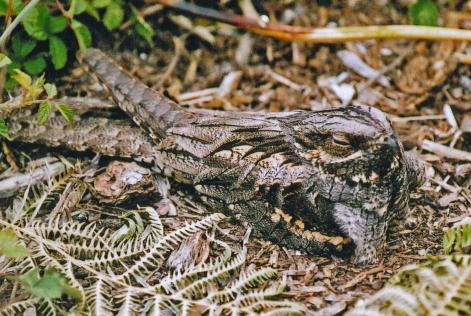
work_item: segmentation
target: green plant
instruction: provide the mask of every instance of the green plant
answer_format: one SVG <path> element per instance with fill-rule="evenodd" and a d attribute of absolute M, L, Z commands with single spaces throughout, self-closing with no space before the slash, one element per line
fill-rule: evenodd
<path fill-rule="evenodd" d="M 438 25 L 438 10 L 437 6 L 435 2 L 431 0 L 416 0 L 416 2 L 409 7 L 409 17 L 412 24 L 417 25 L 434 26 Z"/>
<path fill-rule="evenodd" d="M 469 221 L 465 223 L 459 223 L 451 228 L 446 232 L 443 240 L 443 244 L 444 250 L 446 254 L 459 253 L 469 253 L 471 245 L 471 224 Z"/>
<path fill-rule="evenodd" d="M 141 36 L 150 44 L 153 34 L 153 30 L 140 15 L 138 10 L 129 2 L 120 0 L 70 0 L 66 1 L 42 0 L 37 5 L 33 5 L 21 18 L 21 27 L 12 26 L 15 30 L 8 30 L 8 35 L 13 31 L 10 45 L 6 45 L 6 38 L 2 39 L 2 45 L 8 49 L 8 55 L 12 61 L 9 70 L 10 75 L 15 68 L 20 68 L 31 75 L 38 75 L 47 69 L 49 61 L 54 70 L 59 70 L 65 67 L 70 52 L 75 52 L 78 48 L 82 50 L 90 46 L 92 42 L 92 34 L 90 30 L 90 26 L 83 22 L 85 16 L 91 17 L 105 26 L 110 32 L 120 27 L 125 19 L 129 19 L 137 34 Z M 21 15 L 25 7 L 21 0 L 14 0 L 11 12 L 12 17 Z M 0 16 L 7 16 L 9 0 L 0 0 Z M 71 34 L 76 38 L 76 45 L 68 39 Z"/>
<path fill-rule="evenodd" d="M 122 22 L 127 18 L 134 27 L 135 32 L 151 44 L 154 33 L 151 27 L 144 20 L 137 9 L 127 1 L 117 0 L 70 0 L 66 1 L 44 0 L 32 0 L 25 6 L 21 0 L 0 0 L 0 18 L 4 16 L 5 30 L 0 37 L 0 95 L 4 89 L 11 90 L 19 84 L 21 89 L 22 97 L 20 102 L 15 101 L 1 104 L 2 115 L 20 107 L 40 103 L 38 120 L 39 124 L 43 124 L 54 107 L 61 112 L 69 123 L 73 124 L 73 113 L 67 105 L 54 102 L 57 90 L 53 84 L 45 83 L 44 75 L 34 79 L 30 76 L 37 76 L 52 69 L 59 70 L 66 66 L 70 53 L 90 47 L 92 43 L 92 35 L 88 25 L 83 22 L 85 16 L 91 17 L 105 26 L 110 32 L 121 26 Z M 0 118 L 0 135 L 9 139 L 8 130 L 4 118 Z M 47 94 L 46 98 L 38 100 L 44 90 Z M 76 43 L 67 40 L 72 36 L 76 37 Z M 15 17 L 14 21 L 8 24 L 9 17 Z"/>
<path fill-rule="evenodd" d="M 69 124 L 73 124 L 74 120 L 72 111 L 70 107 L 63 103 L 53 101 L 57 94 L 57 89 L 55 85 L 50 83 L 46 83 L 43 75 L 34 79 L 26 73 L 18 69 L 13 69 L 11 76 L 12 80 L 14 80 L 21 86 L 21 97 L 19 100 L 0 104 L 0 109 L 7 114 L 16 109 L 36 104 L 39 104 L 38 124 L 43 124 L 47 119 L 52 110 L 53 106 L 59 111 Z M 0 135 L 1 135 L 9 139 L 7 127 L 3 118 L 0 118 Z"/>

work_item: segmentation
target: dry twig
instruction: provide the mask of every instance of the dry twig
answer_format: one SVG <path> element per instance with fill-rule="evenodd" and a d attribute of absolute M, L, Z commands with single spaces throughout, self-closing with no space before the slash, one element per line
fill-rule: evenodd
<path fill-rule="evenodd" d="M 329 43 L 371 39 L 416 39 L 439 40 L 458 40 L 471 41 L 471 31 L 454 28 L 422 26 L 410 25 L 356 26 L 332 28 L 313 28 L 296 26 L 274 23 L 267 23 L 243 16 L 221 12 L 213 9 L 203 7 L 181 0 L 146 0 L 150 3 L 157 3 L 177 9 L 190 14 L 230 24 L 258 34 L 281 40 L 290 41 L 298 41 L 322 43 Z"/>

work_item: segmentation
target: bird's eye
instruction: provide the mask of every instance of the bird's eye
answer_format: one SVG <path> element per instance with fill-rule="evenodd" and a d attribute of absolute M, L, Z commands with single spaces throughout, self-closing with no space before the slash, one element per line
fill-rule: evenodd
<path fill-rule="evenodd" d="M 333 134 L 332 138 L 332 142 L 336 145 L 344 147 L 350 147 L 351 145 L 350 141 L 347 135 L 343 134 Z"/>

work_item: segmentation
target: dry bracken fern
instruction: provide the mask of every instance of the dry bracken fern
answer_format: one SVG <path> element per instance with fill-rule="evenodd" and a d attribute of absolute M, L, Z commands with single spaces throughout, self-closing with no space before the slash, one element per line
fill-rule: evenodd
<path fill-rule="evenodd" d="M 419 265 L 412 265 L 405 268 L 390 280 L 387 286 L 369 298 L 358 302 L 355 308 L 349 312 L 347 316 L 366 315 L 437 315 L 471 315 L 471 255 L 455 255 L 450 256 L 432 257 L 426 263 Z"/>
<path fill-rule="evenodd" d="M 224 216 L 220 214 L 212 214 L 198 221 L 187 224 L 177 230 L 164 234 L 164 228 L 157 212 L 151 207 L 142 208 L 132 216 L 127 217 L 125 233 L 118 233 L 99 227 L 93 223 L 64 222 L 57 218 L 44 220 L 36 215 L 49 195 L 67 182 L 67 177 L 63 175 L 34 193 L 26 192 L 20 204 L 16 204 L 14 217 L 5 216 L 5 212 L 0 212 L 0 229 L 9 228 L 13 230 L 21 243 L 29 249 L 32 256 L 20 259 L 0 258 L 0 274 L 21 275 L 37 267 L 43 270 L 53 268 L 64 276 L 68 284 L 80 292 L 81 300 L 50 300 L 25 294 L 24 300 L 1 304 L 0 315 L 20 314 L 32 308 L 43 315 L 55 315 L 68 311 L 80 315 L 185 315 L 194 314 L 213 315 L 246 315 L 255 313 L 286 314 L 302 314 L 302 308 L 296 304 L 275 299 L 284 289 L 284 282 L 275 282 L 276 271 L 269 268 L 241 272 L 246 258 L 246 250 L 242 249 L 235 254 L 229 246 L 208 233 Z M 169 257 L 184 241 L 197 233 L 207 233 L 213 254 L 208 260 L 175 270 L 166 265 Z M 139 213 L 148 224 L 143 230 Z"/>

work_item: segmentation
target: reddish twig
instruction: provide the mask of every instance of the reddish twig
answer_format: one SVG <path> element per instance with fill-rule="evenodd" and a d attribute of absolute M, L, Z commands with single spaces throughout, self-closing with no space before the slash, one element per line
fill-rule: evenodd
<path fill-rule="evenodd" d="M 454 28 L 422 26 L 410 25 L 358 26 L 331 28 L 313 28 L 273 23 L 266 23 L 240 15 L 224 13 L 213 9 L 203 7 L 181 0 L 147 0 L 147 2 L 155 2 L 198 16 L 230 24 L 258 34 L 271 37 L 276 39 L 288 41 L 298 41 L 324 43 L 344 42 L 347 41 L 371 39 L 417 39 L 440 40 L 458 40 L 471 41 L 471 31 Z"/>

